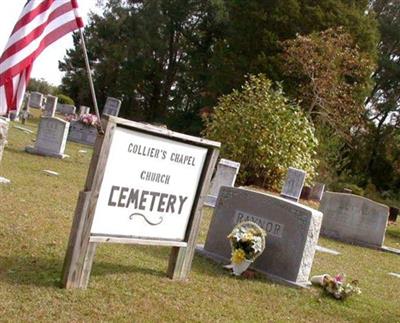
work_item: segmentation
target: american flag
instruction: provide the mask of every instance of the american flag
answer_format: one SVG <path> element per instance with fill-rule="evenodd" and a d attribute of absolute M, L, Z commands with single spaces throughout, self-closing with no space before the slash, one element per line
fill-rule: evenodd
<path fill-rule="evenodd" d="M 5 115 L 9 112 L 14 111 L 19 111 L 22 102 L 26 87 L 29 81 L 31 69 L 35 60 L 45 48 L 66 34 L 76 29 L 83 27 L 83 22 L 78 12 L 78 7 L 77 0 L 29 0 L 25 5 L 19 18 L 13 30 L 3 53 L 0 59 L 0 115 Z"/>

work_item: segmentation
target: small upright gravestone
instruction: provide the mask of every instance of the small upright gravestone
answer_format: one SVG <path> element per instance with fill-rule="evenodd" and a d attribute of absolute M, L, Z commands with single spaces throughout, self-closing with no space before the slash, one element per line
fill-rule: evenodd
<path fill-rule="evenodd" d="M 103 109 L 103 114 L 105 114 L 118 117 L 121 105 L 121 101 L 115 98 L 109 97 L 108 96 L 105 105 Z"/>
<path fill-rule="evenodd" d="M 309 284 L 309 277 L 318 240 L 322 219 L 322 213 L 313 209 L 283 198 L 239 188 L 223 187 L 220 190 L 204 248 L 198 247 L 199 253 L 216 261 L 230 263 L 231 249 L 227 237 L 238 222 L 251 221 L 257 224 L 265 230 L 267 234 L 265 251 L 253 263 L 252 268 L 264 274 L 269 278 L 278 282 L 296 286 L 304 287 Z"/>
<path fill-rule="evenodd" d="M 42 93 L 38 92 L 31 92 L 29 99 L 28 104 L 29 107 L 38 109 L 42 109 L 44 97 Z"/>
<path fill-rule="evenodd" d="M 211 207 L 215 207 L 216 200 L 220 189 L 223 186 L 228 186 L 233 187 L 235 183 L 237 174 L 239 173 L 240 163 L 225 159 L 221 159 L 218 164 L 216 172 L 211 182 L 210 192 L 207 196 L 204 204 Z"/>
<path fill-rule="evenodd" d="M 290 167 L 289 167 L 286 179 L 282 190 L 280 195 L 284 198 L 292 200 L 298 202 L 301 194 L 305 179 L 307 173 L 302 170 Z"/>
<path fill-rule="evenodd" d="M 30 153 L 59 158 L 63 158 L 67 156 L 64 153 L 69 126 L 69 123 L 61 119 L 57 118 L 45 117 L 41 117 L 36 141 L 34 147 L 29 146 L 24 149 Z"/>
<path fill-rule="evenodd" d="M 356 244 L 363 246 L 381 249 L 383 246 L 389 211 L 388 207 L 363 197 L 351 194 L 331 192 L 325 192 L 321 202 L 319 210 L 324 214 L 321 231 L 321 235 L 339 240 Z"/>
<path fill-rule="evenodd" d="M 43 113 L 43 117 L 54 117 L 55 115 L 57 104 L 58 98 L 54 96 L 48 95 L 47 96 L 45 107 Z"/>
<path fill-rule="evenodd" d="M 81 116 L 85 114 L 89 114 L 90 112 L 90 107 L 84 106 L 80 106 L 79 109 L 79 116 Z"/>
<path fill-rule="evenodd" d="M 314 183 L 316 184 L 312 187 L 310 197 L 311 200 L 320 201 L 321 201 L 322 198 L 325 190 L 325 184 L 319 183 Z"/>

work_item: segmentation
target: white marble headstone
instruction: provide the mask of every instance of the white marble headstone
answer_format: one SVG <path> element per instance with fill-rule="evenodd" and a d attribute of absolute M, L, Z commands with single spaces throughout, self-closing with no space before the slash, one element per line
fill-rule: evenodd
<path fill-rule="evenodd" d="M 43 117 L 54 117 L 55 115 L 58 99 L 57 97 L 49 95 L 48 96 L 47 94 L 45 107 L 43 113 Z"/>
<path fill-rule="evenodd" d="M 34 147 L 26 147 L 26 152 L 42 155 L 61 158 L 67 157 L 64 154 L 68 133 L 70 123 L 58 118 L 46 117 L 42 117 L 40 121 L 36 142 Z"/>
<path fill-rule="evenodd" d="M 210 189 L 205 201 L 205 205 L 213 207 L 215 206 L 216 201 L 219 191 L 222 186 L 228 186 L 233 187 L 235 183 L 237 175 L 239 171 L 240 167 L 240 163 L 226 159 L 221 159 L 217 165 L 217 169 L 213 178 L 211 182 Z"/>
<path fill-rule="evenodd" d="M 38 92 L 31 92 L 30 95 L 28 103 L 28 106 L 33 108 L 42 109 L 43 105 L 43 101 L 44 97 L 42 93 Z"/>

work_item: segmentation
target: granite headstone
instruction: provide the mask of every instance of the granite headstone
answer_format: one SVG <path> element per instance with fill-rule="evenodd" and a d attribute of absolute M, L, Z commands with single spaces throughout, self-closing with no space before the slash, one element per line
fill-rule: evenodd
<path fill-rule="evenodd" d="M 94 145 L 97 135 L 97 131 L 96 127 L 87 125 L 79 121 L 71 121 L 70 126 L 70 130 L 68 136 L 68 140 L 71 141 L 83 144 L 90 145 Z"/>
<path fill-rule="evenodd" d="M 62 104 L 58 103 L 56 112 L 60 113 L 61 114 L 66 115 L 75 114 L 76 112 L 76 107 L 72 105 L 66 104 Z"/>
<path fill-rule="evenodd" d="M 81 116 L 85 114 L 89 114 L 90 112 L 90 107 L 84 106 L 80 106 L 79 109 L 79 116 Z"/>
<path fill-rule="evenodd" d="M 387 206 L 357 195 L 343 193 L 329 192 L 325 192 L 320 204 L 319 210 L 324 214 L 321 230 L 321 235 L 346 242 L 357 244 L 363 246 L 381 248 L 384 242 L 386 228 L 388 220 L 389 210 Z"/>
<path fill-rule="evenodd" d="M 287 199 L 293 200 L 297 202 L 298 202 L 300 197 L 305 180 L 306 174 L 307 173 L 302 170 L 298 169 L 290 167 L 289 167 L 286 179 L 283 187 L 281 192 L 281 196 Z"/>
<path fill-rule="evenodd" d="M 59 158 L 63 158 L 67 156 L 64 153 L 69 128 L 69 124 L 70 123 L 58 118 L 48 117 L 41 117 L 36 141 L 34 147 L 29 146 L 24 149 L 30 153 Z"/>
<path fill-rule="evenodd" d="M 231 248 L 227 237 L 236 224 L 245 221 L 252 221 L 258 224 L 267 232 L 266 247 L 264 251 L 250 267 L 275 281 L 292 285 L 304 287 L 309 284 L 309 277 L 319 236 L 322 219 L 322 213 L 313 209 L 283 198 L 239 188 L 221 187 L 204 247 L 197 250 L 203 255 L 220 262 L 230 263 Z"/>
<path fill-rule="evenodd" d="M 205 200 L 205 205 L 212 207 L 215 207 L 216 200 L 221 186 L 228 186 L 233 187 L 235 183 L 238 172 L 240 167 L 240 163 L 233 161 L 225 159 L 221 159 L 218 164 L 215 174 L 211 182 L 209 194 L 207 196 Z"/>

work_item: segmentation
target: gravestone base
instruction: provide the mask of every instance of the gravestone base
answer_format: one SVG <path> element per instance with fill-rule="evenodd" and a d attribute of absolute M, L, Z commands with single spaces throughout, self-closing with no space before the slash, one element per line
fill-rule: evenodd
<path fill-rule="evenodd" d="M 46 156 L 51 157 L 63 159 L 69 157 L 68 155 L 64 154 L 60 154 L 52 152 L 46 151 L 39 149 L 34 148 L 36 147 L 31 146 L 27 146 L 26 148 L 25 146 L 25 151 L 29 153 L 42 156 Z"/>
<path fill-rule="evenodd" d="M 254 270 L 256 272 L 261 274 L 267 278 L 267 279 L 272 281 L 278 283 L 293 287 L 300 288 L 308 288 L 311 286 L 311 282 L 300 282 L 290 281 L 272 274 L 266 272 L 257 268 L 255 268 L 250 265 L 250 269 Z M 214 253 L 208 251 L 204 249 L 204 245 L 197 245 L 196 248 L 196 252 L 200 255 L 204 257 L 212 260 L 217 263 L 223 264 L 227 264 L 230 263 L 230 259 L 226 259 L 226 258 Z"/>

